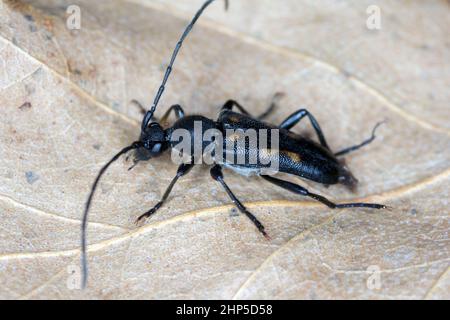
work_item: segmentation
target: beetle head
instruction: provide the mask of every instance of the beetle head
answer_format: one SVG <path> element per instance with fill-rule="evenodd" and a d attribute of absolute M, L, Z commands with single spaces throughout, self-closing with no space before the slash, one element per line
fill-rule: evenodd
<path fill-rule="evenodd" d="M 159 123 L 155 122 L 151 122 L 145 129 L 141 131 L 140 139 L 138 140 L 142 143 L 142 147 L 136 149 L 135 154 L 135 161 L 145 161 L 151 158 L 159 156 L 167 147 L 164 130 Z"/>

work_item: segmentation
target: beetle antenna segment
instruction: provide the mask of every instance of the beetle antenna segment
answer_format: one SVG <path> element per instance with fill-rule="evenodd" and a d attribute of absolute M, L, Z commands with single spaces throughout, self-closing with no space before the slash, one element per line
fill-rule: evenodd
<path fill-rule="evenodd" d="M 155 97 L 152 105 L 150 110 L 146 112 L 141 125 L 141 130 L 144 131 L 151 119 L 155 111 L 159 101 L 164 91 L 166 83 L 169 77 L 173 67 L 174 62 L 181 47 L 184 40 L 190 32 L 196 22 L 203 12 L 214 0 L 207 0 L 197 12 L 191 21 L 187 26 L 184 31 L 181 37 L 177 43 L 174 50 L 169 64 L 166 69 L 164 77 Z M 228 5 L 228 0 L 225 0 L 225 8 L 227 11 Z"/>
<path fill-rule="evenodd" d="M 86 286 L 87 280 L 87 269 L 86 238 L 86 230 L 87 224 L 88 214 L 93 197 L 99 181 L 102 176 L 109 166 L 114 162 L 122 155 L 130 151 L 131 150 L 136 149 L 142 146 L 142 143 L 139 141 L 135 141 L 131 145 L 124 148 L 118 153 L 107 163 L 101 168 L 93 184 L 88 198 L 86 203 L 81 226 L 81 253 L 82 275 L 82 286 L 83 290 Z"/>

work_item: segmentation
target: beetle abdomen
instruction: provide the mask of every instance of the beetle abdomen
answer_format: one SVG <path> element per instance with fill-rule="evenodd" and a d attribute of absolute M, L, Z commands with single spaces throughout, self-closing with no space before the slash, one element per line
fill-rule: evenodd
<path fill-rule="evenodd" d="M 299 136 L 289 133 L 288 137 L 284 137 L 280 132 L 280 158 L 279 171 L 295 175 L 321 183 L 326 184 L 334 184 L 338 183 L 341 172 L 340 165 L 334 156 L 326 149 L 314 142 L 305 139 Z"/>
<path fill-rule="evenodd" d="M 345 174 L 342 167 L 333 154 L 314 141 L 309 140 L 286 129 L 280 129 L 275 126 L 256 120 L 246 115 L 241 114 L 226 110 L 221 113 L 219 117 L 219 122 L 223 124 L 223 129 L 243 130 L 254 129 L 258 131 L 262 129 L 270 130 L 274 129 L 278 131 L 279 142 L 276 171 L 292 174 L 324 184 L 335 184 L 341 182 L 341 177 Z M 256 148 L 246 144 L 244 148 L 237 147 L 230 151 L 233 155 L 237 155 L 242 154 L 246 156 L 254 154 L 258 154 L 258 159 L 273 160 L 273 153 L 261 146 L 258 138 L 258 147 Z M 240 166 L 234 162 L 229 162 L 228 166 L 247 168 L 267 168 L 274 169 L 273 163 L 267 165 L 246 163 Z M 269 141 L 265 145 L 272 146 L 271 135 L 269 132 L 268 135 Z"/>

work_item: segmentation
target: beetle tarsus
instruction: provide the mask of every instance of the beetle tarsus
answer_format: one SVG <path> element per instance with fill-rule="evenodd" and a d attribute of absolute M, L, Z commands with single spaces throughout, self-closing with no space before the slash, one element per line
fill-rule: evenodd
<path fill-rule="evenodd" d="M 359 144 L 354 146 L 348 147 L 344 149 L 339 151 L 334 154 L 336 157 L 345 155 L 346 154 L 353 152 L 369 144 L 375 140 L 376 136 L 376 132 L 377 128 L 388 121 L 384 120 L 379 122 L 374 126 L 372 130 L 371 137 L 370 137 Z"/>
<path fill-rule="evenodd" d="M 257 228 L 267 240 L 271 240 L 270 236 L 266 232 L 264 227 L 262 223 L 250 212 L 247 209 L 234 194 L 225 182 L 223 176 L 222 169 L 220 165 L 216 165 L 210 169 L 210 173 L 213 179 L 219 182 L 225 190 L 228 195 L 239 210 L 243 213 L 254 223 Z"/>
<path fill-rule="evenodd" d="M 136 219 L 135 224 L 139 224 L 142 220 L 149 218 L 152 215 L 162 206 L 163 202 L 161 201 L 157 203 L 153 208 L 141 215 Z"/>
<path fill-rule="evenodd" d="M 189 163 L 191 164 L 181 164 L 178 168 L 177 173 L 167 188 L 162 198 L 154 207 L 137 218 L 136 223 L 137 224 L 142 220 L 149 217 L 155 213 L 165 202 L 170 194 L 175 184 L 178 180 L 181 177 L 186 174 L 191 170 L 194 165 L 195 164 Z"/>

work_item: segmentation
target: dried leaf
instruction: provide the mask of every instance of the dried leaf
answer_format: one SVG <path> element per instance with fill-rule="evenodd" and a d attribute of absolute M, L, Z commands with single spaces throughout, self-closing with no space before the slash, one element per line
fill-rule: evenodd
<path fill-rule="evenodd" d="M 245 298 L 449 298 L 449 213 L 448 206 L 450 173 L 449 88 L 448 3 L 423 1 L 379 2 L 384 16 L 382 30 L 370 31 L 365 28 L 367 2 L 312 2 L 232 1 L 229 13 L 215 3 L 184 45 L 172 77 L 160 104 L 160 113 L 173 103 L 180 103 L 188 113 L 200 113 L 214 119 L 221 104 L 232 97 L 257 113 L 263 110 L 277 90 L 287 94 L 271 121 L 277 124 L 293 111 L 306 105 L 319 120 L 332 147 L 336 150 L 363 140 L 378 120 L 389 119 L 373 144 L 345 159 L 361 183 L 355 195 L 338 186 L 326 188 L 308 181 L 300 182 L 311 190 L 340 201 L 352 199 L 382 202 L 395 208 L 391 211 L 346 210 L 334 211 L 264 183 L 225 171 L 229 185 L 266 227 L 273 241 L 263 239 L 248 219 L 235 211 L 220 186 L 210 179 L 207 167 L 197 167 L 177 184 L 167 205 L 142 227 L 134 227 L 133 220 L 156 203 L 177 169 L 168 155 L 140 165 L 128 173 L 125 160 L 116 163 L 102 181 L 92 209 L 89 227 L 90 286 L 84 291 L 71 289 L 79 271 L 79 221 L 87 194 L 99 167 L 121 148 L 138 137 L 140 113 L 130 102 L 134 98 L 148 105 L 160 81 L 173 46 L 186 23 L 201 1 L 110 1 L 106 2 L 45 0 L 26 3 L 5 1 L 0 11 L 1 107 L 0 264 L 0 298 Z M 80 31 L 66 28 L 66 7 L 73 3 L 80 5 L 82 22 Z M 309 126 L 299 126 L 299 132 L 310 133 Z"/>

